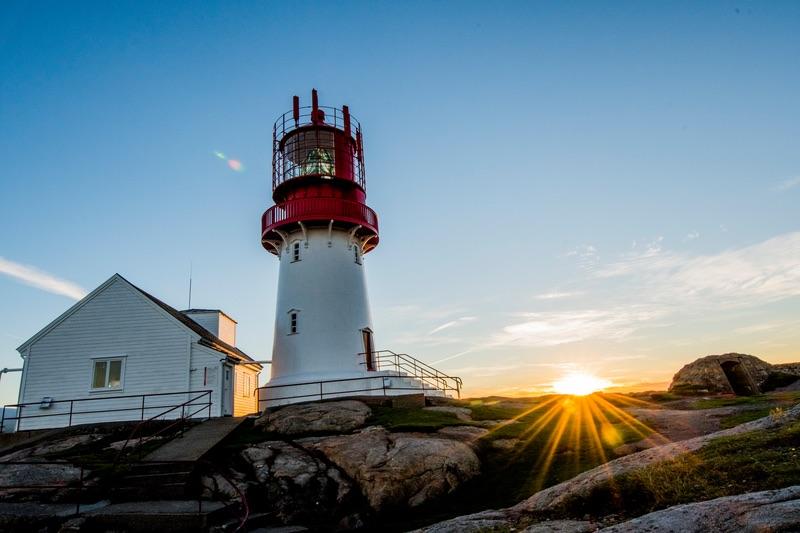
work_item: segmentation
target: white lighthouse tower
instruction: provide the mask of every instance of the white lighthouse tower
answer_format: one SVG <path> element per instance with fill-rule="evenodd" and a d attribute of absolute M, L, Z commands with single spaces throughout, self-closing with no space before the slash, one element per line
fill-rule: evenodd
<path fill-rule="evenodd" d="M 460 379 L 455 385 L 444 378 L 453 380 L 409 356 L 374 350 L 373 332 L 364 268 L 364 256 L 375 248 L 379 242 L 377 214 L 366 205 L 366 186 L 361 125 L 350 115 L 347 105 L 340 108 L 320 107 L 314 89 L 311 106 L 301 107 L 298 96 L 294 96 L 293 109 L 278 118 L 273 131 L 273 205 L 262 215 L 262 245 L 280 259 L 271 379 L 260 391 L 260 400 L 264 406 L 350 395 L 401 394 L 417 391 L 443 394 L 449 389 L 460 393 Z"/>

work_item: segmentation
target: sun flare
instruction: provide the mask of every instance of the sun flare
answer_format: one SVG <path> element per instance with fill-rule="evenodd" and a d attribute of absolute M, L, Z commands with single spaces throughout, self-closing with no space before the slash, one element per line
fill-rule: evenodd
<path fill-rule="evenodd" d="M 553 388 L 556 393 L 580 396 L 584 396 L 596 392 L 600 391 L 612 385 L 611 381 L 586 373 L 570 373 L 553 383 Z"/>

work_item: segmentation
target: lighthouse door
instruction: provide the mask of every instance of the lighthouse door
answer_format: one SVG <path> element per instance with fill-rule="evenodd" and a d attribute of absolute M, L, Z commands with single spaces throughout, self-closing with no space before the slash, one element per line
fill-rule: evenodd
<path fill-rule="evenodd" d="M 363 339 L 366 367 L 368 371 L 372 371 L 376 370 L 374 358 L 374 353 L 372 332 L 370 328 L 366 328 L 361 330 Z"/>

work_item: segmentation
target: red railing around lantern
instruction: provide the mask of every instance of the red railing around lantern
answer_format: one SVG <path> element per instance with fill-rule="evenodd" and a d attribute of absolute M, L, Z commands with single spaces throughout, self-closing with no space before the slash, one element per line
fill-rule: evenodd
<path fill-rule="evenodd" d="M 283 225 L 296 222 L 325 221 L 335 221 L 361 225 L 368 230 L 378 234 L 378 219 L 376 213 L 370 208 L 362 203 L 336 198 L 305 198 L 288 201 L 271 207 L 262 215 L 262 238 L 270 231 Z"/>

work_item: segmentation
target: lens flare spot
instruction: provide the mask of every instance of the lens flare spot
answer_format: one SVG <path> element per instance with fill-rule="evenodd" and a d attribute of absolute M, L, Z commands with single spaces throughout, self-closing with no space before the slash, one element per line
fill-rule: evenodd
<path fill-rule="evenodd" d="M 224 153 L 223 153 L 219 151 L 213 151 L 213 155 L 219 159 L 224 160 L 226 160 L 227 159 Z"/>
<path fill-rule="evenodd" d="M 553 389 L 558 393 L 579 396 L 584 396 L 604 389 L 612 385 L 610 381 L 590 374 L 582 373 L 571 373 L 554 382 Z"/>
<path fill-rule="evenodd" d="M 601 423 L 600 434 L 602 439 L 607 445 L 611 446 L 615 446 L 621 443 L 622 439 L 620 433 L 614 426 L 609 423 Z"/>
<path fill-rule="evenodd" d="M 230 159 L 227 161 L 228 167 L 237 172 L 239 172 L 243 171 L 244 167 L 242 163 L 238 160 L 234 159 Z"/>

